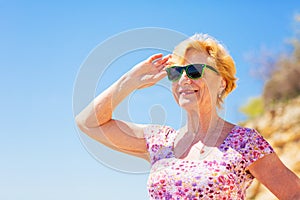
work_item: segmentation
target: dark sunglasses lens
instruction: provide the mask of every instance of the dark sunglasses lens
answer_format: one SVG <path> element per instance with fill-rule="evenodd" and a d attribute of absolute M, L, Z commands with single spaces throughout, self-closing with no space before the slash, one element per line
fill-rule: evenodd
<path fill-rule="evenodd" d="M 201 77 L 202 75 L 203 67 L 205 66 L 201 65 L 189 65 L 187 68 L 187 75 L 191 78 L 196 79 Z"/>
<path fill-rule="evenodd" d="M 178 80 L 180 77 L 182 73 L 183 68 L 177 67 L 170 67 L 172 68 L 167 68 L 167 71 L 169 80 L 174 81 Z"/>

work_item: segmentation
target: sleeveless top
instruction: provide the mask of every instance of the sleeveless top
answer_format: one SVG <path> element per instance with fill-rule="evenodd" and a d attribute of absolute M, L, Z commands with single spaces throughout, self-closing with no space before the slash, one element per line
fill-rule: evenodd
<path fill-rule="evenodd" d="M 273 153 L 274 151 L 267 141 L 255 130 L 238 126 L 234 127 L 220 146 L 206 156 L 198 160 L 176 159 L 173 151 L 174 141 L 178 133 L 175 129 L 167 126 L 151 125 L 144 129 L 144 134 L 151 161 L 151 169 L 147 184 L 150 199 L 158 199 L 171 200 L 184 199 L 188 200 L 201 199 L 235 200 L 240 199 L 245 199 L 246 190 L 252 182 L 254 178 L 247 169 L 249 165 L 265 155 Z"/>

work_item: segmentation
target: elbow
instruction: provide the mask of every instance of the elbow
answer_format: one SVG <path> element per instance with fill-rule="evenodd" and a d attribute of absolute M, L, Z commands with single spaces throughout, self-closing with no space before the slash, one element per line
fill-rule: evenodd
<path fill-rule="evenodd" d="M 93 127 L 89 127 L 86 120 L 79 115 L 78 114 L 75 118 L 75 122 L 77 126 L 81 132 L 87 134 L 85 135 L 91 136 L 90 134 L 91 130 L 89 129 Z"/>
<path fill-rule="evenodd" d="M 80 114 L 75 117 L 75 122 L 78 128 L 83 131 L 84 129 L 85 131 L 86 126 L 86 122 L 85 121 L 80 115 Z"/>
<path fill-rule="evenodd" d="M 92 120 L 83 116 L 83 115 L 78 114 L 75 118 L 75 122 L 77 126 L 80 130 L 84 131 L 90 128 L 94 128 L 99 127 L 105 124 L 112 119 L 107 120 L 104 122 L 99 122 L 98 119 L 94 120 Z"/>
<path fill-rule="evenodd" d="M 98 113 L 98 114 L 85 111 L 83 111 L 75 116 L 75 121 L 77 125 L 81 130 L 87 128 L 95 128 L 105 124 L 106 123 L 112 119 L 112 115 L 107 113 L 101 112 L 103 113 Z"/>

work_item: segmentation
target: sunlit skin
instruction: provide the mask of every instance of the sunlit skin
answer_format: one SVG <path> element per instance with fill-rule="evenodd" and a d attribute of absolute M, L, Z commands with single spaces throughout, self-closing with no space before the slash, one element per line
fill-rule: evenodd
<path fill-rule="evenodd" d="M 114 119 L 112 117 L 113 112 L 117 105 L 123 101 L 127 96 L 135 90 L 151 86 L 155 84 L 166 76 L 165 68 L 169 66 L 168 63 L 170 56 L 163 57 L 162 54 L 156 54 L 135 66 L 111 86 L 99 95 L 80 113 L 76 117 L 76 121 L 79 128 L 90 137 L 112 149 L 142 158 L 150 161 L 149 153 L 146 147 L 146 143 L 143 130 L 147 126 Z M 234 125 L 227 122 L 219 117 L 216 110 L 218 94 L 223 91 L 226 86 L 226 81 L 220 76 L 213 71 L 206 68 L 202 78 L 195 80 L 189 79 L 184 72 L 181 78 L 176 82 L 172 83 L 172 90 L 176 101 L 187 113 L 187 125 L 178 131 L 174 144 L 174 149 L 175 157 L 183 159 L 199 159 L 199 151 L 204 145 L 214 149 L 217 153 L 217 148 L 224 140 Z M 283 164 L 275 153 L 271 153 L 256 161 L 247 168 L 251 173 L 255 177 L 280 199 L 295 200 L 300 200 L 300 179 Z M 216 68 L 215 64 L 206 53 L 198 52 L 194 50 L 189 50 L 185 56 L 185 61 L 184 65 L 201 63 L 209 65 Z"/>
<path fill-rule="evenodd" d="M 218 93 L 224 89 L 226 85 L 224 79 L 215 72 L 211 70 L 206 68 L 202 77 L 198 79 L 190 79 L 186 74 L 184 70 L 182 77 L 177 81 L 173 82 L 172 87 L 173 94 L 175 99 L 179 105 L 181 107 L 189 112 L 196 112 L 205 114 L 210 113 L 215 113 L 216 104 L 217 98 Z M 204 53 L 199 52 L 195 50 L 189 50 L 186 54 L 186 61 L 183 65 L 194 64 L 205 64 L 213 66 L 215 65 L 207 60 L 208 56 Z"/>
<path fill-rule="evenodd" d="M 191 79 L 187 76 L 185 70 L 180 79 L 172 83 L 172 91 L 175 99 L 179 106 L 186 110 L 187 114 L 187 124 L 186 128 L 181 129 L 177 139 L 175 142 L 175 153 L 178 157 L 182 157 L 186 159 L 191 159 L 197 157 L 204 144 L 211 147 L 218 147 L 233 127 L 233 125 L 224 121 L 218 116 L 216 108 L 217 95 L 223 91 L 226 86 L 225 80 L 215 72 L 207 68 L 205 68 L 203 76 L 198 79 Z M 212 66 L 216 65 L 208 59 L 208 54 L 194 50 L 188 50 L 185 56 L 185 63 L 182 65 L 195 64 L 206 64 Z"/>

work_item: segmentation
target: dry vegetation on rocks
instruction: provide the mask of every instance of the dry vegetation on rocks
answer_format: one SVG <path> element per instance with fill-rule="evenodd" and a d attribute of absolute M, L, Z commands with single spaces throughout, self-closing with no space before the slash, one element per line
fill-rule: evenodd
<path fill-rule="evenodd" d="M 293 99 L 288 102 L 280 103 L 273 109 L 266 112 L 261 116 L 257 118 L 247 122 L 242 125 L 257 129 L 266 139 L 270 143 L 285 165 L 294 172 L 300 177 L 300 96 Z M 263 200 L 272 200 L 277 198 L 273 195 L 261 184 L 255 180 L 247 191 L 248 193 L 247 195 L 248 199 Z"/>
<path fill-rule="evenodd" d="M 262 96 L 252 100 L 240 110 L 250 117 L 248 121 L 241 123 L 241 125 L 257 129 L 266 139 L 270 143 L 285 165 L 300 177 L 300 28 L 296 32 L 296 36 L 290 40 L 289 52 L 283 52 L 275 57 L 271 58 L 261 58 L 262 62 L 259 66 L 263 69 L 262 71 L 268 72 L 268 78 L 265 83 L 264 90 Z M 247 199 L 264 200 L 278 199 L 261 184 L 255 180 L 247 191 Z M 300 24 L 300 14 L 295 18 L 298 25 Z"/>

